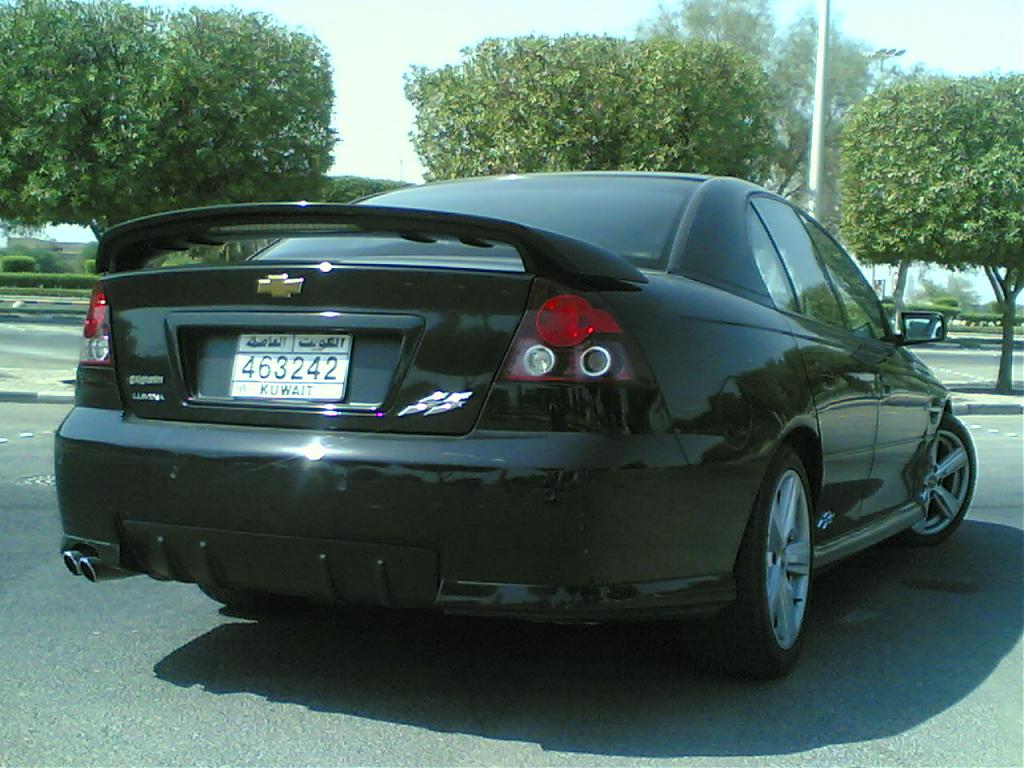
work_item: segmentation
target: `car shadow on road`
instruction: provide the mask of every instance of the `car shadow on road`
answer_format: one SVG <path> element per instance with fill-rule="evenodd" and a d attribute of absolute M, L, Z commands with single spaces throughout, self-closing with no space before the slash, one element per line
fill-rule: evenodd
<path fill-rule="evenodd" d="M 670 623 L 592 627 L 573 627 L 380 611 L 308 611 L 247 621 L 228 621 L 169 654 L 154 667 L 159 678 L 179 686 L 201 686 L 211 694 L 246 692 L 324 712 L 347 714 L 441 731 L 536 743 L 547 750 L 638 757 L 771 755 L 797 752 L 832 744 L 884 738 L 910 729 L 957 703 L 984 681 L 1014 645 L 1024 627 L 1022 532 L 1013 527 L 968 521 L 947 545 L 918 551 L 883 544 L 819 576 L 804 652 L 797 670 L 784 680 L 768 683 L 745 682 L 703 671 L 687 660 L 691 625 Z"/>

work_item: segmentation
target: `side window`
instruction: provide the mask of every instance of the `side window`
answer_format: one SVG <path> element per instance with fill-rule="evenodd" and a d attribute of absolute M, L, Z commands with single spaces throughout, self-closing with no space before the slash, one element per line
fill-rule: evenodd
<path fill-rule="evenodd" d="M 747 213 L 748 234 L 754 259 L 771 297 L 777 308 L 794 312 L 798 311 L 796 300 L 790 283 L 778 254 L 762 222 L 752 207 L 748 206 Z"/>
<path fill-rule="evenodd" d="M 757 197 L 751 202 L 764 222 L 780 254 L 796 290 L 799 312 L 809 318 L 845 329 L 846 324 L 837 299 L 831 288 L 819 263 L 810 238 L 793 208 L 787 204 L 770 198 Z"/>
<path fill-rule="evenodd" d="M 813 222 L 803 218 L 804 225 L 838 293 L 847 317 L 849 329 L 856 335 L 873 338 L 883 338 L 885 325 L 876 296 L 856 266 L 826 232 Z"/>

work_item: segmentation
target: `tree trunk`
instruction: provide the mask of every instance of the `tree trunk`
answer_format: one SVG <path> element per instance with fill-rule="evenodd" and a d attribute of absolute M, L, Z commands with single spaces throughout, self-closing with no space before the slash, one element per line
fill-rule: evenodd
<path fill-rule="evenodd" d="M 1015 302 L 1016 296 L 1014 295 L 1002 304 L 1002 338 L 1001 353 L 996 385 L 996 392 L 1000 394 L 1012 394 L 1012 370 L 1014 339 Z"/>
<path fill-rule="evenodd" d="M 896 284 L 893 291 L 894 310 L 896 317 L 897 324 L 899 315 L 904 311 L 905 307 L 904 296 L 908 280 L 911 261 L 904 259 L 899 262 Z"/>
<path fill-rule="evenodd" d="M 1024 274 L 1008 268 L 1005 275 L 1001 275 L 996 268 L 985 266 L 984 271 L 992 286 L 996 299 L 1002 310 L 1002 336 L 1001 353 L 995 391 L 1000 394 L 1012 394 L 1012 367 L 1014 343 L 1014 324 L 1016 311 L 1015 301 L 1024 286 Z"/>

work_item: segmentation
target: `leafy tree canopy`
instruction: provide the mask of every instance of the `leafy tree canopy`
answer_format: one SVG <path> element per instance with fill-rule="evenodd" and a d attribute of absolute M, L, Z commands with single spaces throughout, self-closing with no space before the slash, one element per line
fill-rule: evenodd
<path fill-rule="evenodd" d="M 873 94 L 853 109 L 843 134 L 842 180 L 844 192 L 842 231 L 859 258 L 878 263 L 896 263 L 903 260 L 935 262 L 955 270 L 982 266 L 1004 311 L 1004 345 L 999 384 L 1008 391 L 1015 298 L 1024 287 L 1024 75 L 959 78 L 920 77 L 896 83 Z"/>
<path fill-rule="evenodd" d="M 520 172 L 601 169 L 691 171 L 759 178 L 766 172 L 771 143 L 768 84 L 755 61 L 733 47 L 712 42 L 664 40 L 632 41 L 596 36 L 532 37 L 489 39 L 463 52 L 463 62 L 433 70 L 416 66 L 407 76 L 406 95 L 417 110 L 413 141 L 431 179 Z"/>
<path fill-rule="evenodd" d="M 159 210 L 223 202 L 298 197 L 328 169 L 334 137 L 329 125 L 333 96 L 328 55 L 316 38 L 283 28 L 265 16 L 229 10 L 172 12 L 152 7 L 137 7 L 120 0 L 0 0 L 0 153 L 0 220 L 31 225 L 45 222 L 86 224 L 96 220 L 105 225 Z"/>

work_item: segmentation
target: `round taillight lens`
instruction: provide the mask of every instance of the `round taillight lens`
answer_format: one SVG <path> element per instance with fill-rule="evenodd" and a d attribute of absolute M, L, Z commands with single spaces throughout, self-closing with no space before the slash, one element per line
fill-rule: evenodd
<path fill-rule="evenodd" d="M 532 376 L 543 376 L 549 374 L 554 368 L 556 361 L 555 353 L 549 348 L 543 345 L 535 345 L 526 350 L 523 356 L 523 366 L 527 373 Z"/>
<path fill-rule="evenodd" d="M 593 309 L 589 302 L 581 297 L 562 293 L 545 301 L 537 312 L 535 323 L 537 333 L 544 342 L 554 347 L 566 347 L 578 345 L 587 339 L 595 330 L 592 318 Z"/>
<path fill-rule="evenodd" d="M 606 348 L 599 346 L 592 346 L 584 351 L 580 357 L 580 367 L 585 375 L 592 377 L 599 377 L 604 375 L 610 370 L 612 363 L 611 353 Z"/>

